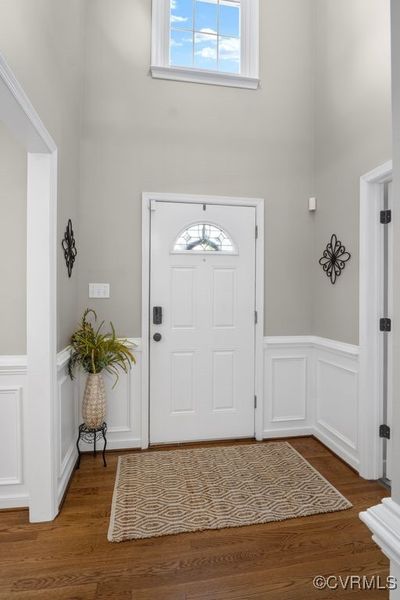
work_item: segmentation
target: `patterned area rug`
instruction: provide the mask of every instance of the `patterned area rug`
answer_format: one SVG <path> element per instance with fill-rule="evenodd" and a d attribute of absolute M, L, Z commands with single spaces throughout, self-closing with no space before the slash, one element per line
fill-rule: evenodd
<path fill-rule="evenodd" d="M 273 442 L 259 444 L 185 449 L 136 453 L 120 457 L 117 472 L 113 498 L 108 540 L 114 542 L 160 536 L 200 530 L 250 525 L 348 509 L 353 506 L 287 442 Z"/>

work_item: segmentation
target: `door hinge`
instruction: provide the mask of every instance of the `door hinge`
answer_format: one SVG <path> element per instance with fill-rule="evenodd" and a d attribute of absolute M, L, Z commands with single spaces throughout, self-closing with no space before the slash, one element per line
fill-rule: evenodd
<path fill-rule="evenodd" d="M 379 430 L 379 434 L 380 438 L 389 439 L 390 439 L 391 433 L 390 427 L 388 425 L 384 424 L 381 424 Z"/>
<path fill-rule="evenodd" d="M 389 318 L 381 318 L 379 323 L 380 331 L 383 332 L 391 332 L 391 319 Z"/>
<path fill-rule="evenodd" d="M 380 211 L 380 223 L 385 225 L 391 223 L 392 219 L 392 214 L 391 210 L 384 210 Z"/>
<path fill-rule="evenodd" d="M 255 239 L 258 239 L 258 225 L 256 225 L 255 228 Z"/>
<path fill-rule="evenodd" d="M 255 310 L 254 315 L 254 321 L 256 325 L 258 322 L 258 312 L 259 311 Z"/>
<path fill-rule="evenodd" d="M 254 407 L 256 410 L 257 406 L 257 397 L 255 394 L 254 399 Z"/>

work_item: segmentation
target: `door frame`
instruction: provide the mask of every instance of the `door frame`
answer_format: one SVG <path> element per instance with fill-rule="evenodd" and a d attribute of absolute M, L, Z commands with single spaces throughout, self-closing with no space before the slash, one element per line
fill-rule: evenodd
<path fill-rule="evenodd" d="M 149 445 L 149 421 L 150 389 L 149 385 L 150 371 L 150 342 L 149 338 L 150 328 L 150 279 L 151 205 L 152 201 L 160 201 L 182 203 L 207 204 L 254 207 L 256 211 L 256 224 L 258 231 L 256 246 L 255 300 L 258 319 L 255 325 L 255 394 L 257 398 L 257 403 L 255 409 L 255 438 L 261 442 L 263 438 L 263 380 L 264 362 L 263 358 L 264 324 L 264 199 L 254 198 L 184 194 L 143 192 L 142 197 L 142 335 L 142 389 L 141 416 L 142 448 L 146 449 Z"/>
<path fill-rule="evenodd" d="M 4 57 L 0 54 L 0 119 L 27 152 L 27 276 L 26 280 L 27 308 L 27 393 L 24 399 L 24 427 L 23 443 L 26 459 L 25 473 L 29 496 L 29 517 L 31 522 L 50 521 L 58 514 L 56 449 L 57 433 L 56 411 L 57 385 L 57 313 L 56 302 L 57 280 L 57 146 L 41 120 Z"/>
<path fill-rule="evenodd" d="M 388 161 L 360 178 L 360 225 L 359 306 L 359 341 L 360 345 L 359 364 L 359 429 L 360 451 L 360 475 L 367 479 L 380 479 L 383 474 L 383 447 L 378 434 L 381 418 L 383 400 L 382 389 L 382 366 L 383 355 L 382 335 L 379 329 L 379 319 L 383 314 L 383 297 L 382 293 L 383 279 L 383 227 L 380 223 L 379 216 L 383 195 L 383 184 L 392 180 L 393 167 L 392 161 Z"/>

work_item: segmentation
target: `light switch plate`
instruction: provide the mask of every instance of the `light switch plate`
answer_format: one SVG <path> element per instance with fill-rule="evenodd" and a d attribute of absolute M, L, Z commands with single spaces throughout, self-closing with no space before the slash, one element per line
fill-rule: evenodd
<path fill-rule="evenodd" d="M 106 283 L 89 283 L 89 298 L 109 298 L 110 296 L 110 284 Z"/>

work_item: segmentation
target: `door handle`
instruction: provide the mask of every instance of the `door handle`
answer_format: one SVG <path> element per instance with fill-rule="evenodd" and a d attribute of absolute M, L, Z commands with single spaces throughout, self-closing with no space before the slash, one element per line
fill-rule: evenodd
<path fill-rule="evenodd" d="M 161 341 L 162 337 L 163 336 L 159 333 L 155 333 L 153 336 L 153 340 L 157 342 Z"/>
<path fill-rule="evenodd" d="M 154 325 L 158 325 L 162 324 L 162 307 L 160 306 L 154 306 L 153 309 L 153 323 Z"/>

